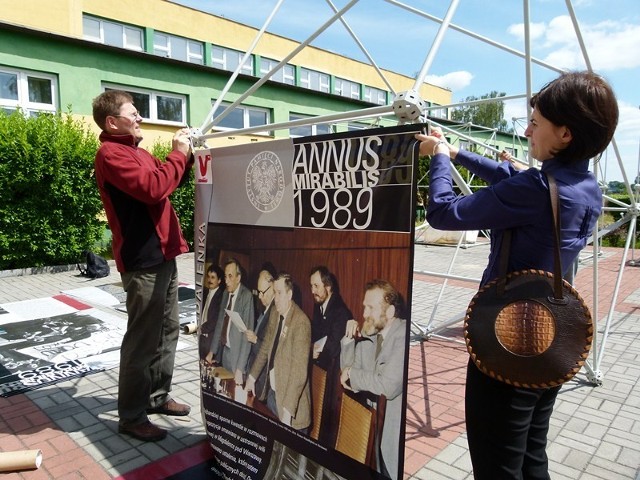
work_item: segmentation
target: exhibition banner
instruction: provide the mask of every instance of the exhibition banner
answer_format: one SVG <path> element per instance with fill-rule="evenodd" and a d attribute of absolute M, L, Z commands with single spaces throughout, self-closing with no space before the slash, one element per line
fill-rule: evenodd
<path fill-rule="evenodd" d="M 418 145 L 414 137 L 423 126 L 412 125 L 216 148 L 196 152 L 195 261 L 203 422 L 215 457 L 211 471 L 212 478 L 239 479 L 322 478 L 330 471 L 336 478 L 381 479 L 402 477 L 409 331 Z"/>

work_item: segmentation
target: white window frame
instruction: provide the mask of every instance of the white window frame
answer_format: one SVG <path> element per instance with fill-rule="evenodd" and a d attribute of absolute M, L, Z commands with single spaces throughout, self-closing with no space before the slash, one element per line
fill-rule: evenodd
<path fill-rule="evenodd" d="M 103 84 L 103 91 L 107 89 L 114 89 L 149 96 L 149 116 L 142 116 L 143 121 L 156 124 L 179 126 L 183 126 L 187 125 L 187 118 L 186 114 L 187 104 L 187 96 L 173 93 L 131 87 L 112 84 Z M 158 106 L 157 108 L 158 97 L 166 97 L 175 99 L 179 99 L 182 103 L 181 108 L 181 120 L 178 121 L 168 120 L 158 118 Z"/>
<path fill-rule="evenodd" d="M 265 126 L 270 123 L 271 111 L 267 108 L 245 105 L 238 105 L 233 109 L 242 111 L 243 124 L 241 128 L 249 128 L 253 126 L 250 123 L 250 116 L 251 112 L 266 113 L 266 121 Z M 226 127 L 217 123 L 213 128 L 222 131 L 233 131 L 237 128 L 230 127 Z M 252 135 L 271 136 L 272 132 L 264 130 L 266 131 L 253 132 Z M 218 108 L 222 111 L 232 104 L 229 102 L 222 102 Z M 217 116 L 215 111 L 212 118 Z M 212 100 L 212 107 L 216 101 Z"/>
<path fill-rule="evenodd" d="M 387 91 L 373 87 L 365 86 L 364 89 L 364 100 L 379 105 L 387 105 Z"/>
<path fill-rule="evenodd" d="M 128 25 L 83 14 L 83 31 L 85 28 L 85 21 L 97 22 L 99 26 L 99 36 L 92 36 L 85 32 L 83 36 L 84 39 L 99 43 L 118 47 L 136 51 L 144 51 L 144 32 L 142 28 Z M 118 27 L 122 29 L 122 44 L 114 45 L 105 42 L 105 32 L 104 34 L 105 25 L 110 25 Z M 139 40 L 139 45 L 135 43 L 131 43 L 130 40 L 133 36 L 137 36 L 137 40 Z"/>
<path fill-rule="evenodd" d="M 245 54 L 240 51 L 223 47 L 216 45 L 212 45 L 211 57 L 212 65 L 217 68 L 228 71 L 234 72 L 237 66 L 241 61 Z M 252 54 L 247 62 L 243 65 L 240 71 L 240 73 L 253 76 L 254 68 L 254 57 Z M 233 59 L 233 68 L 230 64 Z M 219 51 L 220 55 L 216 56 Z"/>
<path fill-rule="evenodd" d="M 516 157 L 517 159 L 517 149 L 512 147 L 506 147 L 506 146 L 502 149 L 505 151 L 513 157 Z"/>
<path fill-rule="evenodd" d="M 354 122 L 349 122 L 347 125 L 347 131 L 358 131 L 365 130 L 369 128 L 371 128 L 370 125 L 362 123 Z"/>
<path fill-rule="evenodd" d="M 337 77 L 336 76 L 334 87 L 334 94 L 353 99 L 360 99 L 360 85 L 359 83 Z"/>
<path fill-rule="evenodd" d="M 448 108 L 444 107 L 440 107 L 442 108 L 433 108 L 428 111 L 428 115 L 435 118 L 448 119 Z M 430 106 L 438 106 L 440 105 L 434 103 Z"/>
<path fill-rule="evenodd" d="M 294 128 L 303 128 L 310 127 L 312 136 L 334 132 L 334 124 L 323 123 L 321 124 L 314 124 L 297 127 L 291 127 Z M 295 113 L 289 113 L 289 121 L 292 121 L 304 119 L 310 119 L 314 117 Z M 328 127 L 329 132 L 318 132 L 318 126 L 320 125 Z M 291 133 L 291 128 L 289 130 L 289 134 L 290 138 L 296 138 L 305 136 L 309 135 L 297 135 Z"/>
<path fill-rule="evenodd" d="M 185 57 L 187 62 L 202 65 L 204 62 L 204 47 L 202 43 L 197 41 L 182 37 L 180 37 L 163 32 L 154 32 L 154 54 L 183 61 Z M 175 54 L 175 49 L 178 47 L 173 46 L 178 42 L 171 40 L 184 40 L 186 47 L 186 52 L 182 52 L 184 55 L 176 59 Z M 166 40 L 166 45 L 159 45 L 155 42 L 162 37 Z"/>
<path fill-rule="evenodd" d="M 15 110 L 19 108 L 29 115 L 43 112 L 54 113 L 57 111 L 58 93 L 57 77 L 55 75 L 26 70 L 20 70 L 12 68 L 0 67 L 0 73 L 5 73 L 17 76 L 17 90 L 18 100 L 0 98 L 0 108 L 10 110 Z M 29 92 L 28 81 L 29 77 L 48 80 L 50 83 L 52 104 L 29 101 Z"/>
<path fill-rule="evenodd" d="M 330 76 L 331 75 L 314 70 L 302 67 L 300 70 L 300 84 L 302 87 L 321 92 L 330 93 Z"/>
<path fill-rule="evenodd" d="M 295 67 L 290 64 L 286 64 L 273 74 L 269 79 L 273 81 L 290 85 L 295 85 Z M 275 67 L 280 62 L 269 58 L 261 57 L 260 62 L 260 77 L 263 77 Z"/>
<path fill-rule="evenodd" d="M 461 139 L 458 140 L 458 145 L 459 149 L 467 151 L 471 151 L 471 150 L 473 143 L 467 140 Z"/>

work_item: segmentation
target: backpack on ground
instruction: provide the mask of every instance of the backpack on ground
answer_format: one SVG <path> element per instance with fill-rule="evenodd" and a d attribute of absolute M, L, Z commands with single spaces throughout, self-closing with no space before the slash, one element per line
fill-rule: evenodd
<path fill-rule="evenodd" d="M 82 253 L 86 258 L 86 264 L 84 267 L 78 263 L 78 268 L 81 274 L 82 275 L 91 278 L 102 278 L 108 276 L 110 273 L 110 268 L 106 259 L 90 251 L 86 251 Z"/>

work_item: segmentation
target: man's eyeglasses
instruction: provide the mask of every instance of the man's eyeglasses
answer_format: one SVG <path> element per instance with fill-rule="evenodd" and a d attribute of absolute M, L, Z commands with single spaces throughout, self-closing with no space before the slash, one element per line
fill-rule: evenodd
<path fill-rule="evenodd" d="M 258 296 L 265 295 L 272 287 L 272 285 L 270 285 L 264 290 L 260 290 L 258 289 L 254 290 L 254 295 Z"/>
<path fill-rule="evenodd" d="M 142 117 L 138 111 L 135 111 L 135 112 L 125 115 L 113 115 L 114 117 L 118 117 L 129 118 L 135 121 L 139 120 L 138 119 L 138 118 L 142 119 Z"/>

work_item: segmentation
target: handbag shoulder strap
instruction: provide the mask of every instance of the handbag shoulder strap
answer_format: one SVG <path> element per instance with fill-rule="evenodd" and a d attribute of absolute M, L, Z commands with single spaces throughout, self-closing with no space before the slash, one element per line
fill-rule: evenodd
<path fill-rule="evenodd" d="M 554 242 L 554 298 L 557 300 L 563 300 L 563 282 L 560 249 L 560 235 L 561 227 L 559 209 L 559 196 L 556 182 L 554 177 L 550 174 L 546 173 L 549 186 L 549 194 L 551 203 L 552 211 Z M 503 235 L 500 254 L 499 273 L 497 284 L 497 292 L 500 296 L 504 291 L 506 284 L 506 279 L 511 239 L 512 229 L 507 229 Z"/>
<path fill-rule="evenodd" d="M 555 244 L 554 253 L 554 298 L 560 301 L 563 297 L 563 281 L 560 248 L 560 239 L 561 225 L 559 207 L 559 195 L 557 185 L 555 179 L 551 174 L 547 173 L 546 175 L 548 180 L 550 200 L 551 200 L 553 224 L 553 228 Z"/>

